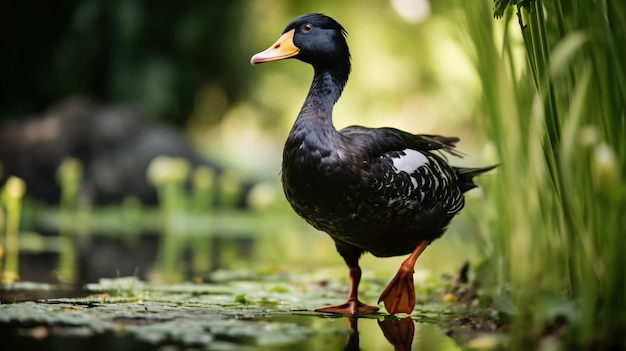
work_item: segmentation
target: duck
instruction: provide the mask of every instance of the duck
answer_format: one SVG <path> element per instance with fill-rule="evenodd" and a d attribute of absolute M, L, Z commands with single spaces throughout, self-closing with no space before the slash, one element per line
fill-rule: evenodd
<path fill-rule="evenodd" d="M 337 130 L 333 123 L 333 108 L 341 96 L 351 71 L 351 56 L 347 41 L 347 31 L 335 19 L 320 13 L 299 15 L 287 25 L 277 41 L 268 48 L 252 56 L 250 61 L 252 65 L 293 58 L 312 65 L 314 72 L 311 86 L 285 143 L 282 157 L 281 178 L 285 197 L 295 212 L 315 228 L 328 234 L 349 269 L 348 300 L 342 304 L 317 308 L 316 311 L 356 316 L 378 312 L 381 301 L 389 314 L 412 313 L 415 307 L 414 267 L 417 259 L 429 244 L 443 235 L 450 221 L 464 206 L 464 192 L 476 187 L 472 177 L 490 170 L 496 166 L 468 168 L 449 165 L 443 152 L 456 156 L 463 156 L 454 148 L 459 138 L 428 134 L 414 134 L 391 127 L 371 128 L 356 125 Z M 409 254 L 380 296 L 377 307 L 360 302 L 358 291 L 362 273 L 358 260 L 366 252 L 378 257 L 389 257 Z"/>

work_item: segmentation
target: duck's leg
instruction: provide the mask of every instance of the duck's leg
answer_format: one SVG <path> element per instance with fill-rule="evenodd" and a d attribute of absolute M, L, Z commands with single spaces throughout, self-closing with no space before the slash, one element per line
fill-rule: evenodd
<path fill-rule="evenodd" d="M 397 273 L 387 286 L 380 296 L 379 301 L 383 301 L 386 309 L 390 314 L 403 313 L 412 313 L 415 305 L 415 295 L 413 275 L 415 262 L 419 256 L 430 243 L 427 241 L 421 241 L 411 254 L 401 265 Z"/>
<path fill-rule="evenodd" d="M 350 285 L 348 296 L 346 303 L 334 306 L 322 307 L 314 310 L 320 312 L 336 313 L 350 315 L 361 315 L 376 312 L 379 308 L 375 306 L 370 306 L 363 303 L 358 300 L 358 287 L 361 276 L 361 268 L 358 265 L 350 267 L 349 273 Z"/>

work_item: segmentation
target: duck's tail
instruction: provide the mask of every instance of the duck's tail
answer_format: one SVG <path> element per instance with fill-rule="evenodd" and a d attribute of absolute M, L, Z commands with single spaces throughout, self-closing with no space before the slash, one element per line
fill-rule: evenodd
<path fill-rule="evenodd" d="M 491 166 L 475 168 L 453 167 L 458 177 L 459 181 L 458 184 L 463 193 L 469 190 L 478 187 L 473 181 L 473 177 L 475 176 L 491 170 L 497 167 L 499 165 L 493 165 Z"/>

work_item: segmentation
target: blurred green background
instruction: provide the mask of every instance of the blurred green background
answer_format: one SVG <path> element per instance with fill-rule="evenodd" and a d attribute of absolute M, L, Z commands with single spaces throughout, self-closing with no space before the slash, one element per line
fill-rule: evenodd
<path fill-rule="evenodd" d="M 48 108 L 72 96 L 88 96 L 103 106 L 122 103 L 139 107 L 154 125 L 174 126 L 203 160 L 209 160 L 208 169 L 197 168 L 197 161 L 162 158 L 151 164 L 149 182 L 158 186 L 158 207 L 132 198 L 98 207 L 77 199 L 80 180 L 90 173 L 86 164 L 69 160 L 57 176 L 62 185 L 58 201 L 52 205 L 26 200 L 20 208 L 9 195 L 21 192 L 4 189 L 5 212 L 0 212 L 0 223 L 5 223 L 7 253 L 14 243 L 12 233 L 20 232 L 20 245 L 33 252 L 55 247 L 58 251 L 103 252 L 104 242 L 84 243 L 86 237 L 110 237 L 156 251 L 152 279 L 182 280 L 221 268 L 284 271 L 319 269 L 322 276 L 344 277 L 346 271 L 329 238 L 311 229 L 293 214 L 283 198 L 278 180 L 282 146 L 310 84 L 312 68 L 293 60 L 252 68 L 249 57 L 273 44 L 292 17 L 309 12 L 323 12 L 337 19 L 348 31 L 354 70 L 335 112 L 335 125 L 392 126 L 413 132 L 459 136 L 464 159 L 451 159 L 452 164 L 481 166 L 500 162 L 498 170 L 476 179 L 481 187 L 468 193 L 466 208 L 454 219 L 447 234 L 426 250 L 416 266 L 418 287 L 434 275 L 455 272 L 466 260 L 472 261 L 472 277 L 480 287 L 479 308 L 494 308 L 497 319 L 511 330 L 511 344 L 521 349 L 550 345 L 555 337 L 581 349 L 625 347 L 626 315 L 614 313 L 626 309 L 623 236 L 626 208 L 626 73 L 626 11 L 622 1 L 499 0 L 481 1 L 368 0 L 357 3 L 330 1 L 179 1 L 17 1 L 4 6 L 0 23 L 1 68 L 0 119 L 9 126 L 30 117 L 55 115 Z M 392 275 L 402 258 L 378 259 L 366 255 L 362 261 L 365 274 L 383 278 Z M 158 233 L 166 243 L 145 242 L 138 232 Z M 69 254 L 58 261 L 59 267 L 75 267 L 77 258 Z M 51 228 L 61 233 L 60 240 L 40 235 L 45 230 Z M 0 141 L 0 154 L 16 146 Z M 4 269 L 18 265 L 6 257 Z M 137 179 L 146 179 L 144 171 L 135 173 Z M 114 275 L 114 265 L 103 274 Z"/>
<path fill-rule="evenodd" d="M 425 1 L 367 1 L 355 6 L 349 3 L 320 1 L 302 3 L 290 1 L 222 2 L 190 1 L 176 4 L 154 1 L 44 1 L 12 4 L 10 11 L 4 11 L 1 66 L 3 73 L 0 116 L 7 123 L 46 113 L 46 109 L 69 97 L 82 96 L 92 98 L 104 105 L 123 103 L 139 107 L 153 120 L 175 126 L 184 132 L 198 153 L 245 181 L 262 183 L 266 201 L 276 203 L 286 217 L 292 216 L 281 193 L 278 178 L 282 145 L 305 96 L 312 74 L 311 68 L 295 60 L 258 67 L 249 65 L 251 55 L 269 46 L 293 17 L 306 12 L 323 12 L 334 17 L 347 28 L 354 65 L 349 85 L 336 109 L 334 122 L 338 128 L 352 124 L 372 126 L 392 126 L 418 133 L 436 133 L 461 136 L 461 149 L 469 156 L 453 161 L 457 164 L 485 164 L 494 161 L 492 152 L 484 151 L 485 137 L 478 121 L 471 118 L 475 113 L 477 78 L 450 27 L 456 25 L 448 13 L 459 10 L 454 3 L 429 3 Z M 472 223 L 462 214 L 450 231 L 452 239 L 432 246 L 442 248 L 424 256 L 424 266 L 439 272 L 454 270 L 477 251 L 466 244 L 471 242 Z M 322 242 L 320 249 L 333 263 L 342 264 L 330 240 L 323 234 L 314 233 Z M 398 260 L 390 259 L 388 270 L 394 270 Z M 302 224 L 296 231 L 312 231 Z M 310 261 L 302 257 L 291 257 L 298 260 Z"/>

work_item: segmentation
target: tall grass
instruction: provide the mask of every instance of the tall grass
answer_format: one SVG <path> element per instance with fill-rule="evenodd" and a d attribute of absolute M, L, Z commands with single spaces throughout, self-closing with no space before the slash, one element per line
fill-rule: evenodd
<path fill-rule="evenodd" d="M 517 304 L 518 312 L 512 323 L 512 344 L 520 347 L 536 343 L 549 325 L 565 323 L 566 339 L 571 346 L 626 346 L 623 334 L 626 329 L 626 280 L 625 276 L 626 226 L 626 121 L 626 6 L 622 0 L 516 1 L 499 0 L 492 4 L 486 1 L 460 1 L 464 23 L 460 28 L 482 86 L 482 97 L 479 114 L 496 148 L 501 165 L 492 196 L 500 213 L 490 223 L 490 239 L 494 244 L 490 259 L 497 275 L 496 294 L 506 294 Z M 504 18 L 494 21 L 492 9 Z"/>

